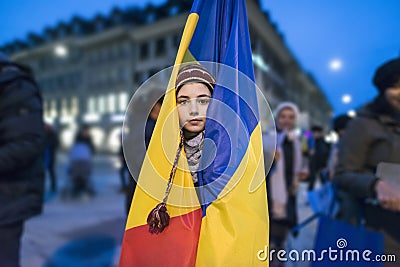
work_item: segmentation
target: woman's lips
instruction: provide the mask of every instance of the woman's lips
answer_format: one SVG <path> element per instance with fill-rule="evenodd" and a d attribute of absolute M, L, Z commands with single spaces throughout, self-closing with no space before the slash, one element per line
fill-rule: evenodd
<path fill-rule="evenodd" d="M 202 121 L 201 119 L 193 119 L 191 120 L 190 120 L 187 122 L 191 125 L 195 126 L 199 125 Z"/>

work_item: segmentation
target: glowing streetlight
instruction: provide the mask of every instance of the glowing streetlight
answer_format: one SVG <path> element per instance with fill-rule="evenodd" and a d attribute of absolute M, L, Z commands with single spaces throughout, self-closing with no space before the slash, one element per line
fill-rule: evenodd
<path fill-rule="evenodd" d="M 351 95 L 347 94 L 345 94 L 344 96 L 343 94 L 341 101 L 342 99 L 342 103 L 347 104 L 351 102 L 352 100 L 352 99 Z"/>
<path fill-rule="evenodd" d="M 353 118 L 356 117 L 356 111 L 355 110 L 351 110 L 349 111 L 348 111 L 347 115 Z"/>
<path fill-rule="evenodd" d="M 60 45 L 56 45 L 54 49 L 54 54 L 59 57 L 64 58 L 68 55 L 68 50 L 66 46 L 59 44 Z"/>
<path fill-rule="evenodd" d="M 333 71 L 337 71 L 341 69 L 342 67 L 342 61 L 338 59 L 335 59 L 331 60 L 329 64 L 329 68 Z"/>

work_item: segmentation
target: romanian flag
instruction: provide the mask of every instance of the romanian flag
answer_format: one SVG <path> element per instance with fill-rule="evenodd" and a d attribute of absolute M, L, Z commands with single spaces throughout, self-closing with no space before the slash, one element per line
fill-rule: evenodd
<path fill-rule="evenodd" d="M 195 0 L 186 24 L 170 81 L 145 159 L 143 163 L 127 222 L 122 248 L 120 262 L 120 267 L 144 266 L 268 266 L 268 262 L 258 260 L 259 252 L 268 246 L 269 223 L 261 138 L 261 129 L 259 119 L 245 0 Z M 217 83 L 214 89 L 212 99 L 207 111 L 204 147 L 198 174 L 199 188 L 197 193 L 194 187 L 185 154 L 183 148 L 167 203 L 167 209 L 171 218 L 169 225 L 164 231 L 158 234 L 150 234 L 146 219 L 151 210 L 163 200 L 169 176 L 180 143 L 179 126 L 174 86 L 180 63 L 199 62 L 215 74 Z M 220 64 L 210 66 L 205 62 L 214 62 Z"/>

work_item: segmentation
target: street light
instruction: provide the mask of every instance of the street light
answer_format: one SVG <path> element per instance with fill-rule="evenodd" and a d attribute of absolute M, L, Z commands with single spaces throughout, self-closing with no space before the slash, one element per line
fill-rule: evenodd
<path fill-rule="evenodd" d="M 347 104 L 351 102 L 352 100 L 352 99 L 351 95 L 347 94 L 346 94 L 342 96 L 342 103 Z"/>
<path fill-rule="evenodd" d="M 61 44 L 59 44 L 54 47 L 54 53 L 57 57 L 64 58 L 68 55 L 68 50 L 66 46 Z"/>
<path fill-rule="evenodd" d="M 356 117 L 356 111 L 355 110 L 351 110 L 349 111 L 348 111 L 347 115 L 353 118 Z"/>
<path fill-rule="evenodd" d="M 334 59 L 330 61 L 329 66 L 332 71 L 337 71 L 341 69 L 342 67 L 342 61 L 339 59 Z"/>

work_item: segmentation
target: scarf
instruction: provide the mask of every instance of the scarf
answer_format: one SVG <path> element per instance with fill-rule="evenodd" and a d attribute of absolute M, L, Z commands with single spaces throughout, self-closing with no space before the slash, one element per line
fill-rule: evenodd
<path fill-rule="evenodd" d="M 302 165 L 301 145 L 294 131 L 287 132 L 283 131 L 278 133 L 277 134 L 277 146 L 276 150 L 280 156 L 276 161 L 274 170 L 270 177 L 271 190 L 270 191 L 272 203 L 272 217 L 275 219 L 284 219 L 287 217 L 287 213 L 288 189 L 286 185 L 285 172 L 285 165 L 282 145 L 286 137 L 293 142 L 293 151 L 294 155 L 293 160 L 293 185 L 296 185 L 298 182 L 298 173 L 301 171 Z"/>
<path fill-rule="evenodd" d="M 198 177 L 197 172 L 199 168 L 200 160 L 203 148 L 204 142 L 204 131 L 198 134 L 194 137 L 190 139 L 185 139 L 184 142 L 184 149 L 186 154 L 187 160 L 192 177 L 194 183 L 198 183 Z"/>

